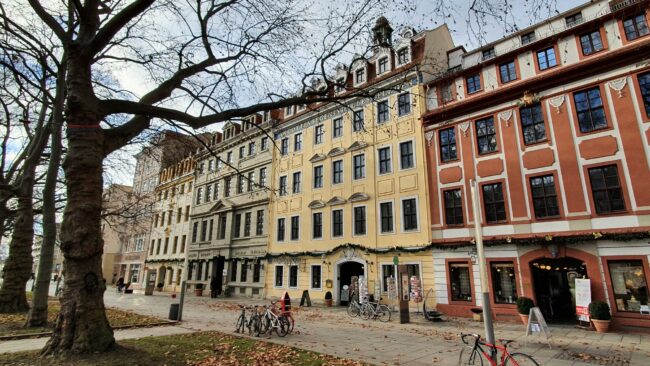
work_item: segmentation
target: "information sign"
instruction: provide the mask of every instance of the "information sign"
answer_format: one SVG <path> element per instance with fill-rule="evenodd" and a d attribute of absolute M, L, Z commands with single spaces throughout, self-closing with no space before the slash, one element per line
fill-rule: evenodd
<path fill-rule="evenodd" d="M 591 294 L 590 279 L 575 279 L 575 288 L 576 310 L 576 314 L 579 321 L 584 322 L 589 322 L 590 320 L 588 307 L 591 302 Z"/>

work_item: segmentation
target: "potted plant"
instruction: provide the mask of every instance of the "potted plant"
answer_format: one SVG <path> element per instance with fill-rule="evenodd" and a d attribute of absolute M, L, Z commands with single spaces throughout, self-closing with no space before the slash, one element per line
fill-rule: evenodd
<path fill-rule="evenodd" d="M 201 283 L 195 285 L 195 295 L 198 296 L 202 296 L 203 290 L 203 284 L 199 284 Z"/>
<path fill-rule="evenodd" d="M 594 301 L 589 304 L 589 311 L 591 319 L 597 332 L 602 333 L 608 332 L 610 324 L 611 317 L 610 308 L 607 302 L 601 301 Z"/>
<path fill-rule="evenodd" d="M 473 314 L 473 320 L 478 322 L 482 322 L 483 320 L 483 309 L 478 307 L 475 307 L 470 309 L 470 310 Z"/>
<path fill-rule="evenodd" d="M 532 299 L 527 297 L 519 297 L 516 301 L 516 305 L 520 318 L 525 325 L 527 325 L 529 319 L 530 309 L 534 307 L 534 303 Z"/>
<path fill-rule="evenodd" d="M 331 307 L 332 305 L 332 293 L 329 291 L 327 291 L 325 295 L 325 303 L 327 307 Z"/>
<path fill-rule="evenodd" d="M 164 284 L 162 283 L 158 283 L 157 285 L 157 289 L 158 291 L 162 291 L 162 290 L 164 286 Z"/>

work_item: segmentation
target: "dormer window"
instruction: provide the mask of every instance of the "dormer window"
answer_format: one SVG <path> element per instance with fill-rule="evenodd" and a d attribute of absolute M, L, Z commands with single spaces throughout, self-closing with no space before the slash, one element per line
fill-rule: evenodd
<path fill-rule="evenodd" d="M 299 105 L 297 107 L 297 111 L 302 111 L 306 109 L 306 105 L 304 104 Z"/>
<path fill-rule="evenodd" d="M 266 111 L 263 113 L 262 122 L 266 122 L 270 120 L 271 116 L 271 115 L 270 111 Z"/>
<path fill-rule="evenodd" d="M 567 16 L 565 19 L 567 28 L 568 27 L 572 27 L 579 24 L 583 22 L 583 18 L 581 12 L 580 12 Z"/>
<path fill-rule="evenodd" d="M 355 71 L 355 84 L 358 85 L 364 83 L 366 78 L 365 77 L 365 70 L 364 68 L 360 68 Z"/>
<path fill-rule="evenodd" d="M 521 36 L 521 44 L 524 45 L 534 42 L 536 39 L 535 32 L 530 32 Z"/>
<path fill-rule="evenodd" d="M 378 70 L 377 75 L 382 74 L 388 71 L 388 57 L 383 57 L 378 60 Z"/>
<path fill-rule="evenodd" d="M 397 55 L 398 65 L 403 65 L 409 62 L 410 61 L 409 52 L 409 48 L 407 47 L 403 47 L 405 48 L 402 48 L 397 51 Z"/>
<path fill-rule="evenodd" d="M 293 114 L 293 106 L 289 106 L 285 107 L 285 117 L 290 116 Z"/>
<path fill-rule="evenodd" d="M 482 60 L 484 61 L 495 57 L 495 52 L 494 48 L 490 48 L 482 51 Z"/>
<path fill-rule="evenodd" d="M 345 89 L 345 77 L 344 79 L 343 77 L 336 80 L 335 92 L 338 93 L 340 93 L 344 91 Z"/>

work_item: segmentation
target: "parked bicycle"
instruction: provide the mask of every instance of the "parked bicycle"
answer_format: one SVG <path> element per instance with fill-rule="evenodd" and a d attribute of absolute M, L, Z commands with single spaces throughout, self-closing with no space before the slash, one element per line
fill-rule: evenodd
<path fill-rule="evenodd" d="M 239 305 L 240 309 L 241 309 L 241 313 L 237 320 L 235 332 L 237 333 L 241 333 L 243 334 L 247 325 L 247 316 L 246 318 L 247 310 L 250 311 L 254 308 L 249 306 Z"/>
<path fill-rule="evenodd" d="M 382 322 L 386 322 L 390 321 L 391 317 L 391 312 L 390 308 L 386 305 L 375 302 L 367 302 L 361 305 L 360 314 L 359 314 L 362 319 L 367 320 L 371 318 L 374 319 L 378 319 Z"/>
<path fill-rule="evenodd" d="M 264 306 L 265 310 L 261 319 L 261 323 L 260 334 L 269 332 L 269 336 L 275 331 L 278 336 L 283 337 L 287 335 L 289 330 L 291 326 L 289 321 L 286 316 L 279 312 L 274 302 L 273 304 Z"/>
<path fill-rule="evenodd" d="M 508 345 L 516 341 L 502 339 L 498 340 L 502 345 L 497 345 L 484 342 L 479 334 L 461 334 L 461 339 L 467 346 L 462 348 L 459 357 L 458 365 L 483 366 L 481 365 L 502 366 L 538 366 L 538 363 L 529 355 L 522 353 L 509 353 L 508 349 Z M 498 356 L 500 350 L 500 358 Z"/>
<path fill-rule="evenodd" d="M 357 298 L 352 298 L 354 299 L 350 300 L 347 309 L 347 314 L 351 317 L 356 317 L 360 315 L 361 309 L 361 304 L 355 299 Z"/>

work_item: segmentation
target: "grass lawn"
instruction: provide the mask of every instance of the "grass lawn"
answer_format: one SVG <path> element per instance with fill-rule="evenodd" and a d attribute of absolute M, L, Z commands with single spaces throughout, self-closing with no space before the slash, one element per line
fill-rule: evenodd
<path fill-rule="evenodd" d="M 302 365 L 309 366 L 332 365 L 363 365 L 362 363 L 266 342 L 258 340 L 233 336 L 217 332 L 202 332 L 198 333 L 158 337 L 151 337 L 121 341 L 114 351 L 102 354 L 93 354 L 82 357 L 74 356 L 67 358 L 40 358 L 38 352 L 26 352 L 6 354 L 0 354 L 0 365 L 30 366 L 35 365 L 60 366 L 66 365 L 85 366 L 126 365 L 187 365 L 196 366 L 241 365 L 261 366 L 266 365 Z"/>
<path fill-rule="evenodd" d="M 53 326 L 60 309 L 60 303 L 56 300 L 52 300 L 48 302 L 48 326 L 37 328 L 23 328 L 27 317 L 27 313 L 7 314 L 0 314 L 0 336 L 19 335 L 46 332 L 50 332 Z M 161 319 L 153 317 L 141 315 L 131 312 L 109 308 L 107 308 L 106 312 L 109 322 L 113 327 L 122 326 L 132 326 L 153 324 L 160 323 Z"/>

